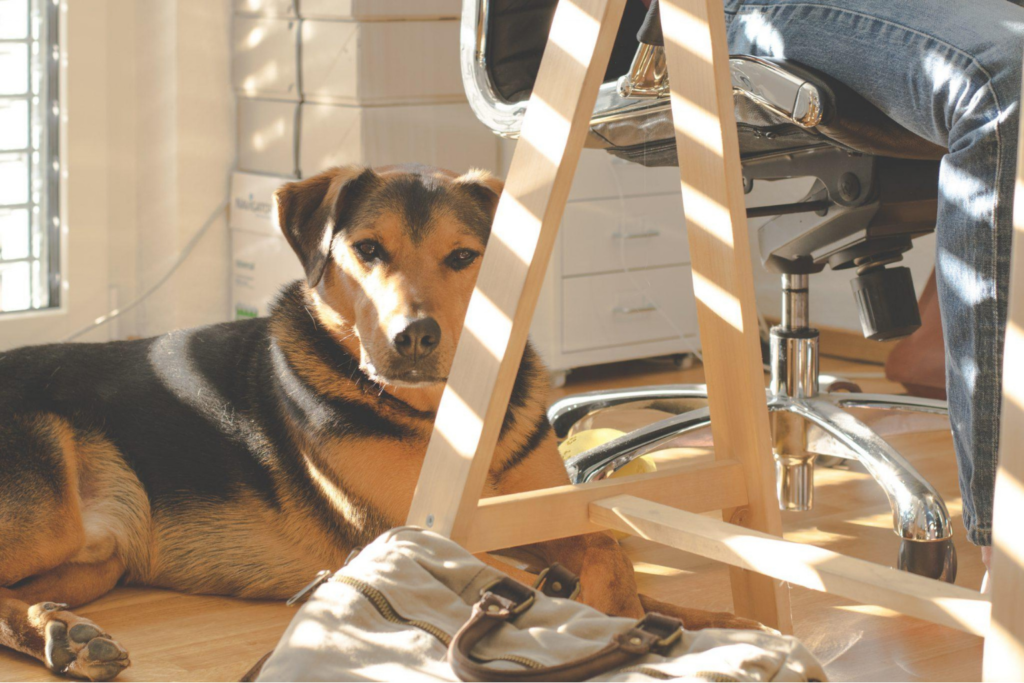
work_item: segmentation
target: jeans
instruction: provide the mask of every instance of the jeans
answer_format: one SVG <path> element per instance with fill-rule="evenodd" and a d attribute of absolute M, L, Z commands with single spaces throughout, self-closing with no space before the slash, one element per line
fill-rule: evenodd
<path fill-rule="evenodd" d="M 995 473 L 998 448 L 1002 356 L 1007 314 L 1012 209 L 1024 45 L 1024 0 L 724 0 L 730 52 L 792 59 L 844 82 L 908 130 L 950 150 L 941 162 L 937 232 L 936 275 L 946 348 L 947 392 L 963 502 L 963 519 L 971 543 L 990 546 Z"/>

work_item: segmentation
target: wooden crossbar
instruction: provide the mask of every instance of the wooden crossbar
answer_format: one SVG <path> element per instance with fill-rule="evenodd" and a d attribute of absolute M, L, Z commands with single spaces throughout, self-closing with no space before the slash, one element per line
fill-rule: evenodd
<path fill-rule="evenodd" d="M 882 606 L 898 612 L 982 636 L 988 632 L 991 604 L 986 597 L 975 591 L 844 555 L 810 545 L 786 541 L 773 536 L 628 495 L 591 502 L 590 515 L 592 522 L 792 584 L 845 597 L 866 604 Z"/>
<path fill-rule="evenodd" d="M 627 493 L 697 513 L 744 506 L 747 501 L 742 466 L 735 460 L 721 460 L 674 467 L 657 472 L 604 480 L 581 485 L 570 485 L 510 495 L 482 499 L 462 545 L 472 552 L 482 552 L 599 531 L 605 528 L 595 524 L 589 519 L 588 504 L 593 501 Z"/>

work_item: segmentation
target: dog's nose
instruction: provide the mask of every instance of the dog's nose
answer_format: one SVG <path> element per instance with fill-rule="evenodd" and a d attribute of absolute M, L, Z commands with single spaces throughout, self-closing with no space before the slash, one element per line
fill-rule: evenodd
<path fill-rule="evenodd" d="M 415 360 L 429 355 L 437 348 L 441 335 L 441 330 L 435 319 L 431 317 L 425 317 L 411 321 L 400 331 L 394 335 L 392 342 L 398 352 L 404 356 L 412 356 Z"/>

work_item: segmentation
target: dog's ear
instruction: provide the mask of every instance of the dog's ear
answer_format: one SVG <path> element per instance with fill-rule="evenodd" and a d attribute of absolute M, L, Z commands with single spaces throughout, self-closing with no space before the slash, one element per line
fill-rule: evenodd
<path fill-rule="evenodd" d="M 480 204 L 488 215 L 493 218 L 504 185 L 503 181 L 495 177 L 485 170 L 481 169 L 471 169 L 470 171 L 455 179 L 453 183 L 469 192 Z"/>
<path fill-rule="evenodd" d="M 285 184 L 275 192 L 274 197 L 278 210 L 279 224 L 288 242 L 302 263 L 310 287 L 315 287 L 321 280 L 328 262 L 333 238 L 346 216 L 354 210 L 362 193 L 373 186 L 380 177 L 371 169 L 358 166 L 337 167 L 303 180 Z"/>

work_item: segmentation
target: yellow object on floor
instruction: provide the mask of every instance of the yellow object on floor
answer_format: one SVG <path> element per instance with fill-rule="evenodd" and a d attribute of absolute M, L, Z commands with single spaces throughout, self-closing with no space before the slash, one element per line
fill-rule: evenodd
<path fill-rule="evenodd" d="M 625 435 L 625 432 L 610 428 L 598 428 L 579 432 L 565 439 L 558 447 L 563 460 L 567 460 L 586 451 Z M 653 460 L 645 455 L 635 459 L 623 467 L 615 471 L 610 477 L 619 477 L 656 471 L 656 466 Z"/>

